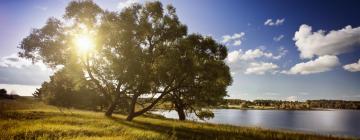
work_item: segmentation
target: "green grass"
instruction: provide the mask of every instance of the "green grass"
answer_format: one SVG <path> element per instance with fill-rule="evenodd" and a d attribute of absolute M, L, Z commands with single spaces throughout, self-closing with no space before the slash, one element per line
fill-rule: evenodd
<path fill-rule="evenodd" d="M 100 112 L 94 112 L 78 110 L 68 110 L 61 112 L 55 107 L 45 105 L 30 99 L 21 99 L 16 101 L 8 101 L 0 100 L 0 109 L 3 109 L 0 113 L 0 138 L 5 140 L 14 139 L 75 139 L 83 140 L 100 139 L 142 139 L 162 139 L 166 140 L 175 139 L 182 139 L 186 140 L 193 139 L 203 139 L 207 140 L 216 139 L 242 139 L 246 140 L 255 139 L 282 139 L 291 140 L 312 139 L 316 140 L 341 139 L 351 139 L 345 138 L 299 133 L 287 131 L 278 131 L 247 127 L 239 127 L 227 125 L 219 125 L 204 123 L 199 123 L 188 121 L 183 122 L 170 119 L 164 119 L 141 116 L 130 122 L 125 121 L 125 116 L 121 115 L 115 115 L 110 118 L 106 117 Z"/>

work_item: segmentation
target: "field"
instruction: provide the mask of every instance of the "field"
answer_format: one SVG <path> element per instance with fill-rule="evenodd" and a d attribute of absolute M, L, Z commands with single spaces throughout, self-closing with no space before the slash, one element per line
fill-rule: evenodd
<path fill-rule="evenodd" d="M 162 139 L 166 140 L 173 139 L 209 139 L 241 139 L 245 140 L 258 139 L 283 139 L 292 140 L 311 139 L 315 140 L 342 139 L 352 139 L 328 136 L 323 136 L 286 131 L 282 131 L 268 130 L 259 128 L 241 127 L 226 125 L 219 125 L 204 123 L 199 123 L 188 121 L 183 122 L 175 120 L 158 117 L 152 115 L 142 116 L 137 118 L 131 122 L 125 121 L 125 116 L 117 114 L 110 118 L 104 116 L 102 112 L 95 112 L 70 109 L 72 110 L 65 109 L 60 111 L 58 108 L 41 103 L 29 98 L 23 98 L 15 100 L 0 100 L 0 140 L 19 139 L 78 139 L 82 140 L 101 139 Z"/>

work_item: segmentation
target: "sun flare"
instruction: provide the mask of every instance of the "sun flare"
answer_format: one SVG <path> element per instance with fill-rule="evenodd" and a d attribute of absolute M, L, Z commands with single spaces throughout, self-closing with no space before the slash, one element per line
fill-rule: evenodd
<path fill-rule="evenodd" d="M 77 49 L 80 53 L 84 53 L 88 52 L 92 49 L 94 48 L 94 43 L 92 37 L 91 37 L 88 35 L 79 35 L 79 36 L 75 38 L 75 44 L 77 48 Z"/>

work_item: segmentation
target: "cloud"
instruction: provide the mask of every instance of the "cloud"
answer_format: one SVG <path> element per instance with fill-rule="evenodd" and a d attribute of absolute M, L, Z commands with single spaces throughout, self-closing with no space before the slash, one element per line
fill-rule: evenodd
<path fill-rule="evenodd" d="M 270 58 L 274 55 L 273 54 L 269 52 L 265 52 L 259 49 L 255 49 L 255 50 L 250 49 L 243 53 L 242 54 L 240 49 L 239 51 L 240 53 L 239 52 L 238 58 L 242 60 L 252 60 L 256 58 L 265 57 Z"/>
<path fill-rule="evenodd" d="M 46 65 L 40 62 L 38 62 L 34 64 L 31 61 L 21 58 L 18 57 L 15 53 L 8 56 L 5 56 L 0 58 L 0 69 L 1 67 L 5 68 L 9 68 L 11 67 L 20 69 L 26 67 L 32 66 L 33 65 L 38 67 L 43 71 L 47 69 L 48 69 Z"/>
<path fill-rule="evenodd" d="M 118 9 L 122 9 L 130 6 L 134 4 L 139 2 L 139 0 L 124 0 L 120 2 L 119 2 L 117 7 Z"/>
<path fill-rule="evenodd" d="M 283 19 L 278 19 L 273 21 L 272 19 L 267 19 L 264 23 L 265 26 L 278 26 L 282 25 L 285 21 L 285 18 L 281 18 Z"/>
<path fill-rule="evenodd" d="M 266 52 L 260 49 L 250 49 L 244 52 L 243 53 L 242 49 L 237 50 L 233 51 L 228 54 L 228 57 L 226 61 L 230 62 L 231 63 L 241 60 L 245 61 L 257 59 L 255 58 L 266 58 L 275 59 L 279 59 L 286 54 L 287 50 L 283 49 L 285 48 L 280 48 L 279 51 L 279 55 L 276 56 L 272 54 L 274 53 L 268 52 Z"/>
<path fill-rule="evenodd" d="M 304 95 L 309 95 L 309 93 L 307 92 L 301 92 L 298 94 L 302 95 L 306 96 Z"/>
<path fill-rule="evenodd" d="M 287 50 L 283 47 L 279 47 L 278 52 L 280 53 L 276 56 L 273 56 L 273 60 L 274 59 L 278 60 L 287 54 L 288 50 Z"/>
<path fill-rule="evenodd" d="M 47 11 L 48 9 L 48 7 L 44 6 L 35 6 L 35 9 L 38 9 L 43 11 Z"/>
<path fill-rule="evenodd" d="M 279 67 L 276 64 L 263 62 L 257 63 L 259 62 L 252 62 L 249 67 L 245 70 L 245 74 L 249 74 L 262 75 L 266 73 L 266 72 L 270 72 L 273 71 Z"/>
<path fill-rule="evenodd" d="M 239 46 L 241 45 L 244 38 L 245 34 L 244 32 L 239 32 L 241 33 L 236 33 L 232 35 L 225 35 L 221 38 L 223 38 L 221 42 L 226 44 L 230 44 L 231 43 L 235 46 Z"/>
<path fill-rule="evenodd" d="M 358 62 L 357 62 L 350 64 L 344 65 L 343 68 L 348 71 L 353 72 L 359 72 L 360 70 L 360 60 L 359 58 Z"/>
<path fill-rule="evenodd" d="M 254 74 L 261 75 L 266 73 L 267 72 L 272 72 L 270 73 L 275 74 L 279 71 L 275 71 L 278 67 L 277 65 L 272 63 L 266 62 L 262 62 L 264 59 L 277 60 L 283 57 L 288 52 L 282 47 L 281 46 L 278 50 L 278 55 L 274 55 L 274 54 L 258 48 L 259 49 L 251 49 L 244 51 L 242 49 L 236 50 L 229 52 L 227 57 L 225 61 L 229 66 L 232 74 L 242 73 L 247 74 Z"/>
<path fill-rule="evenodd" d="M 330 55 L 336 55 L 348 52 L 352 50 L 356 46 L 360 46 L 360 27 L 354 28 L 350 26 L 346 26 L 345 28 L 338 30 L 333 30 L 327 33 L 323 30 L 319 30 L 315 32 L 312 32 L 312 27 L 308 25 L 304 24 L 299 27 L 299 30 L 295 32 L 294 40 L 296 46 L 300 52 L 300 57 L 304 59 L 305 58 L 313 58 L 316 54 L 317 56 Z"/>
<path fill-rule="evenodd" d="M 290 97 L 286 97 L 285 100 L 288 101 L 298 101 L 298 97 L 296 96 L 288 96 Z"/>
<path fill-rule="evenodd" d="M 34 65 L 30 65 L 25 67 L 20 68 L 12 67 L 0 67 L 0 84 L 13 84 L 32 85 L 39 85 L 43 82 L 49 79 L 49 76 L 53 74 L 54 72 L 50 70 L 43 70 L 39 67 Z"/>
<path fill-rule="evenodd" d="M 51 69 L 47 67 L 44 63 L 40 62 L 38 62 L 34 64 L 29 60 L 21 58 L 19 58 L 15 53 L 8 56 L 6 56 L 0 57 L 0 84 L 10 84 L 31 85 L 39 85 L 43 82 L 49 80 L 49 76 L 53 74 L 55 72 L 61 69 L 63 66 L 58 65 L 55 69 Z"/>
<path fill-rule="evenodd" d="M 3 88 L 4 88 L 9 92 L 15 93 L 21 96 L 32 96 L 32 92 L 33 93 L 37 90 L 35 89 L 40 87 L 40 85 L 28 85 L 12 84 L 0 84 L 0 87 Z"/>
<path fill-rule="evenodd" d="M 321 56 L 318 58 L 314 60 L 309 60 L 311 61 L 299 63 L 294 66 L 288 71 L 283 71 L 280 73 L 289 74 L 300 74 L 304 75 L 318 73 L 329 71 L 335 67 L 340 64 L 339 60 L 336 56 L 324 55 L 326 56 Z"/>
<path fill-rule="evenodd" d="M 270 96 L 279 96 L 280 94 L 279 93 L 271 92 L 268 92 L 264 93 L 265 95 Z"/>
<path fill-rule="evenodd" d="M 25 59 L 21 59 L 16 55 L 18 54 L 10 54 L 12 55 L 1 57 L 0 60 L 0 67 L 11 67 L 20 68 L 31 65 L 31 62 L 29 61 L 23 60 Z"/>
<path fill-rule="evenodd" d="M 283 36 L 285 35 L 278 35 L 280 36 L 276 36 L 272 39 L 277 42 L 278 42 L 285 37 Z"/>
<path fill-rule="evenodd" d="M 7 57 L 9 58 L 4 58 L 7 60 L 11 62 L 16 62 L 20 61 L 20 59 L 15 57 Z"/>
<path fill-rule="evenodd" d="M 236 46 L 240 46 L 242 42 L 241 40 L 237 40 L 235 41 L 234 41 L 233 45 Z"/>

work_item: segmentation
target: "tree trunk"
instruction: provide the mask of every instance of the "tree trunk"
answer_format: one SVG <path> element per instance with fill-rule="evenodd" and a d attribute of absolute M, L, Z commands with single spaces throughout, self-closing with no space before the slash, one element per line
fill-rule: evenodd
<path fill-rule="evenodd" d="M 120 92 L 116 93 L 116 94 L 115 98 L 109 106 L 106 112 L 105 111 L 105 116 L 109 116 L 108 117 L 112 116 L 113 113 L 116 108 L 116 106 L 118 103 L 120 98 L 121 92 Z"/>
<path fill-rule="evenodd" d="M 162 93 L 158 98 L 153 101 L 150 105 L 136 112 L 135 111 L 135 106 L 137 98 L 137 97 L 132 99 L 132 101 L 130 107 L 129 114 L 126 120 L 128 121 L 132 121 L 133 119 L 134 118 L 143 114 L 150 110 L 167 94 L 168 93 Z"/>
<path fill-rule="evenodd" d="M 109 117 L 112 116 L 113 113 L 116 107 L 116 102 L 112 102 L 109 106 L 106 112 L 105 111 L 105 116 Z"/>
<path fill-rule="evenodd" d="M 129 112 L 129 113 L 126 119 L 128 121 L 132 121 L 135 116 L 134 113 L 135 115 L 135 109 L 136 101 L 138 96 L 136 95 L 134 95 L 131 101 L 128 112 Z"/>
<path fill-rule="evenodd" d="M 186 120 L 186 116 L 184 110 L 182 109 L 177 109 L 179 120 Z"/>
<path fill-rule="evenodd" d="M 128 121 L 132 121 L 134 117 L 136 117 L 134 113 L 132 113 L 128 115 L 126 119 Z"/>
<path fill-rule="evenodd" d="M 186 120 L 186 117 L 183 105 L 179 102 L 176 102 L 175 105 L 175 110 L 176 110 L 178 114 L 179 120 Z"/>

